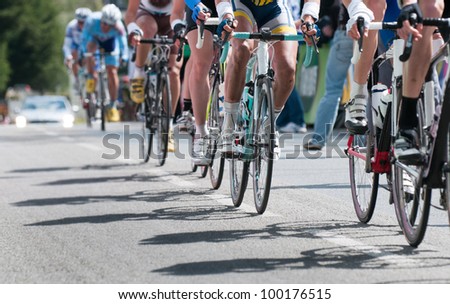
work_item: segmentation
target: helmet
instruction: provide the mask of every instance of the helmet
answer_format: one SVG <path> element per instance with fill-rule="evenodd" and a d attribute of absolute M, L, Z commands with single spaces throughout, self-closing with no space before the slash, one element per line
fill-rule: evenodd
<path fill-rule="evenodd" d="M 122 17 L 121 11 L 120 10 L 116 5 L 112 4 L 108 4 L 103 7 L 102 12 L 101 21 L 109 25 L 115 25 L 117 21 L 119 21 Z"/>
<path fill-rule="evenodd" d="M 89 8 L 85 8 L 84 7 L 76 9 L 75 14 L 76 19 L 79 21 L 85 21 L 90 14 L 91 14 L 91 10 Z"/>

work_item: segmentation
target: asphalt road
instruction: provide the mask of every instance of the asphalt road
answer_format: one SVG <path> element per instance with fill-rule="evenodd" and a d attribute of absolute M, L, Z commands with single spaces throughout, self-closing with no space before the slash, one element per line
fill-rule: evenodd
<path fill-rule="evenodd" d="M 450 284 L 450 231 L 446 212 L 433 208 L 424 242 L 416 249 L 409 247 L 397 224 L 393 206 L 389 205 L 387 192 L 382 190 L 373 219 L 368 225 L 359 224 L 353 209 L 348 176 L 348 160 L 342 154 L 345 138 L 339 144 L 340 148 L 309 156 L 301 147 L 304 135 L 298 135 L 286 140 L 282 156 L 275 164 L 273 185 L 268 208 L 264 215 L 256 215 L 250 184 L 241 208 L 235 208 L 231 203 L 227 167 L 224 182 L 219 190 L 212 190 L 209 177 L 202 179 L 199 172 L 191 173 L 190 161 L 172 153 L 163 167 L 158 167 L 154 159 L 144 165 L 138 154 L 138 141 L 124 133 L 136 134 L 138 125 L 108 124 L 106 133 L 80 125 L 68 130 L 49 126 L 31 126 L 21 130 L 11 126 L 0 126 L 0 283 L 445 283 Z M 180 151 L 187 152 L 187 140 L 180 140 Z M 119 157 L 110 157 L 120 149 Z"/>

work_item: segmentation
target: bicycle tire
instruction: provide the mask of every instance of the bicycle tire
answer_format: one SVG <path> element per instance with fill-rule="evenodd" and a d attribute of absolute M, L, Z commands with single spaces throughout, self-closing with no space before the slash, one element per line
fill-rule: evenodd
<path fill-rule="evenodd" d="M 162 166 L 164 165 L 167 157 L 170 126 L 171 112 L 171 101 L 170 82 L 167 73 L 162 73 L 158 83 L 157 97 L 158 113 L 157 119 L 158 119 L 157 127 L 156 131 L 157 135 L 157 154 L 159 165 Z"/>
<path fill-rule="evenodd" d="M 274 156 L 275 135 L 274 118 L 272 80 L 268 77 L 264 77 L 257 80 L 258 106 L 259 106 L 253 114 L 252 134 L 253 138 L 252 144 L 254 151 L 254 157 L 252 161 L 252 173 L 254 200 L 256 209 L 259 214 L 263 214 L 267 207 L 270 193 Z"/>
<path fill-rule="evenodd" d="M 102 72 L 99 72 L 99 83 L 100 93 L 100 97 L 101 123 L 101 131 L 105 131 L 106 110 L 106 109 L 105 105 L 107 96 L 106 93 L 106 88 L 105 83 L 107 83 L 106 77 L 104 76 Z"/>
<path fill-rule="evenodd" d="M 444 188 L 445 194 L 445 200 L 446 204 L 445 208 L 447 209 L 449 223 L 450 225 L 450 172 L 449 168 L 450 156 L 450 126 L 449 124 L 447 135 L 447 158 L 444 172 L 445 176 L 445 190 Z"/>
<path fill-rule="evenodd" d="M 249 166 L 250 162 L 241 160 L 237 158 L 231 158 L 229 161 L 230 188 L 233 205 L 238 208 L 242 203 L 247 186 L 248 182 L 249 172 Z"/>
<path fill-rule="evenodd" d="M 208 173 L 208 170 L 209 166 L 200 166 L 200 168 L 201 178 L 205 178 Z"/>
<path fill-rule="evenodd" d="M 420 184 L 422 175 L 423 165 L 413 166 L 408 166 L 417 172 L 418 178 L 404 170 L 400 166 L 399 162 L 395 160 L 394 164 L 392 178 L 392 184 L 394 204 L 396 213 L 401 222 L 400 223 L 404 235 L 410 246 L 417 247 L 423 240 L 426 230 L 428 221 L 431 202 L 431 189 Z M 426 136 L 423 131 L 424 119 L 424 112 L 422 103 L 419 99 L 417 110 L 419 124 L 418 122 L 419 137 L 422 147 L 426 147 Z"/>
<path fill-rule="evenodd" d="M 86 111 L 86 119 L 87 127 L 91 128 L 92 127 L 92 123 L 95 119 L 96 109 L 96 105 L 94 101 L 95 97 L 93 96 L 96 94 L 87 94 L 87 96 L 85 100 L 83 102 L 85 103 Z"/>
<path fill-rule="evenodd" d="M 207 125 L 209 130 L 210 138 L 208 142 L 208 149 L 211 160 L 209 171 L 211 184 L 213 189 L 219 189 L 221 185 L 223 177 L 225 162 L 224 158 L 218 150 L 218 141 L 220 137 L 223 121 L 223 117 L 220 116 L 219 109 L 219 87 L 221 80 L 220 73 L 216 73 L 213 79 L 211 87 L 210 99 L 208 116 Z"/>
<path fill-rule="evenodd" d="M 143 139 L 141 147 L 142 151 L 141 151 L 144 164 L 148 162 L 151 156 L 153 138 L 152 123 L 152 117 L 150 109 L 150 105 L 151 101 L 147 93 L 145 96 L 144 102 L 140 104 L 140 118 L 142 121 L 142 139 Z M 147 92 L 148 87 L 145 91 Z"/>
<path fill-rule="evenodd" d="M 369 134 L 367 135 L 353 135 L 351 142 L 351 147 L 354 151 L 366 156 L 366 160 L 351 154 L 349 154 L 349 170 L 352 199 L 356 215 L 360 222 L 367 223 L 371 220 L 375 208 L 379 184 L 379 173 L 367 172 L 366 167 L 366 161 L 370 161 L 371 157 L 372 143 L 374 143 L 376 138 Z M 370 193 L 367 192 L 369 189 Z"/>

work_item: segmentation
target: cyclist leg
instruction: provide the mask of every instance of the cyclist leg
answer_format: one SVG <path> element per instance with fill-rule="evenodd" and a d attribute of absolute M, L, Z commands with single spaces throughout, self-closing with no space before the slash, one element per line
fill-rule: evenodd
<path fill-rule="evenodd" d="M 191 11 L 188 9 L 189 12 L 186 17 L 188 22 L 186 35 L 191 46 L 191 51 L 190 60 L 192 60 L 192 64 L 190 74 L 184 79 L 188 82 L 195 119 L 196 132 L 194 140 L 193 158 L 195 165 L 207 165 L 211 161 L 207 158 L 205 149 L 206 145 L 206 138 L 208 135 L 208 131 L 206 127 L 206 115 L 209 96 L 209 91 L 210 87 L 209 80 L 209 73 L 213 58 L 213 36 L 211 30 L 205 27 L 204 36 L 204 40 L 203 47 L 198 50 L 195 46 L 197 42 L 197 31 L 196 26 L 191 23 L 192 19 L 190 16 Z"/>
<path fill-rule="evenodd" d="M 141 44 L 137 46 L 136 53 L 135 68 L 133 76 L 130 82 L 131 84 L 131 97 L 134 102 L 138 103 L 142 103 L 144 100 L 144 82 L 145 74 L 144 67 L 150 47 L 150 44 Z M 158 25 L 156 20 L 154 16 L 148 12 L 143 10 L 139 9 L 136 18 L 136 23 L 143 31 L 143 39 L 149 39 L 155 36 L 158 31 Z"/>
<path fill-rule="evenodd" d="M 224 101 L 224 106 L 225 114 L 222 130 L 222 152 L 227 153 L 232 152 L 232 147 L 233 133 L 239 109 L 239 103 L 245 84 L 246 68 L 245 68 L 250 57 L 255 44 L 253 40 L 244 40 L 232 38 L 231 43 L 233 47 L 231 55 L 229 56 L 224 79 L 225 88 Z M 240 4 L 235 12 L 235 17 L 238 21 L 238 25 L 235 30 L 237 32 L 251 32 L 255 29 L 256 23 L 252 14 L 248 8 Z"/>
<path fill-rule="evenodd" d="M 418 146 L 418 130 L 416 130 L 418 123 L 416 112 L 417 108 L 417 104 L 424 80 L 429 67 L 432 54 L 432 42 L 434 27 L 423 27 L 422 31 L 422 38 L 414 42 L 412 52 L 408 62 L 404 64 L 403 76 L 402 99 L 402 105 L 400 110 L 399 127 L 399 133 L 394 145 L 398 159 L 406 163 L 414 164 L 421 160 L 422 156 Z M 444 1 L 440 0 L 423 0 L 418 2 L 424 18 L 436 18 L 441 17 L 444 7 Z M 403 1 L 406 5 L 414 1 Z"/>
<path fill-rule="evenodd" d="M 361 57 L 354 69 L 354 77 L 352 82 L 350 100 L 346 108 L 346 112 L 345 125 L 350 133 L 359 134 L 363 134 L 367 130 L 366 107 L 368 97 L 367 82 L 368 77 L 372 64 L 373 59 L 378 43 L 378 31 L 369 31 L 363 42 L 363 52 L 361 53 Z M 374 21 L 382 21 L 386 8 L 386 0 L 367 0 L 363 1 L 366 5 L 373 13 L 374 17 Z"/>
<path fill-rule="evenodd" d="M 90 41 L 87 45 L 87 52 L 92 54 L 93 55 L 91 56 L 86 58 L 87 69 L 88 73 L 88 77 L 86 81 L 86 89 L 87 93 L 94 93 L 96 85 L 96 82 L 98 77 L 96 69 L 96 60 L 94 55 L 93 54 L 95 54 L 98 48 L 98 43 L 95 41 Z"/>

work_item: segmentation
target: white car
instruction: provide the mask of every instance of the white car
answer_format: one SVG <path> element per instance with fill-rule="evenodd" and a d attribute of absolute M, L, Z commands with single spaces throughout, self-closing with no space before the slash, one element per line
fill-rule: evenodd
<path fill-rule="evenodd" d="M 75 118 L 73 109 L 68 99 L 64 96 L 43 95 L 41 96 L 31 96 L 26 98 L 19 113 L 16 118 L 15 121 L 17 127 L 22 128 L 28 124 L 37 123 L 52 123 L 59 124 L 66 128 L 69 128 L 73 126 Z"/>

